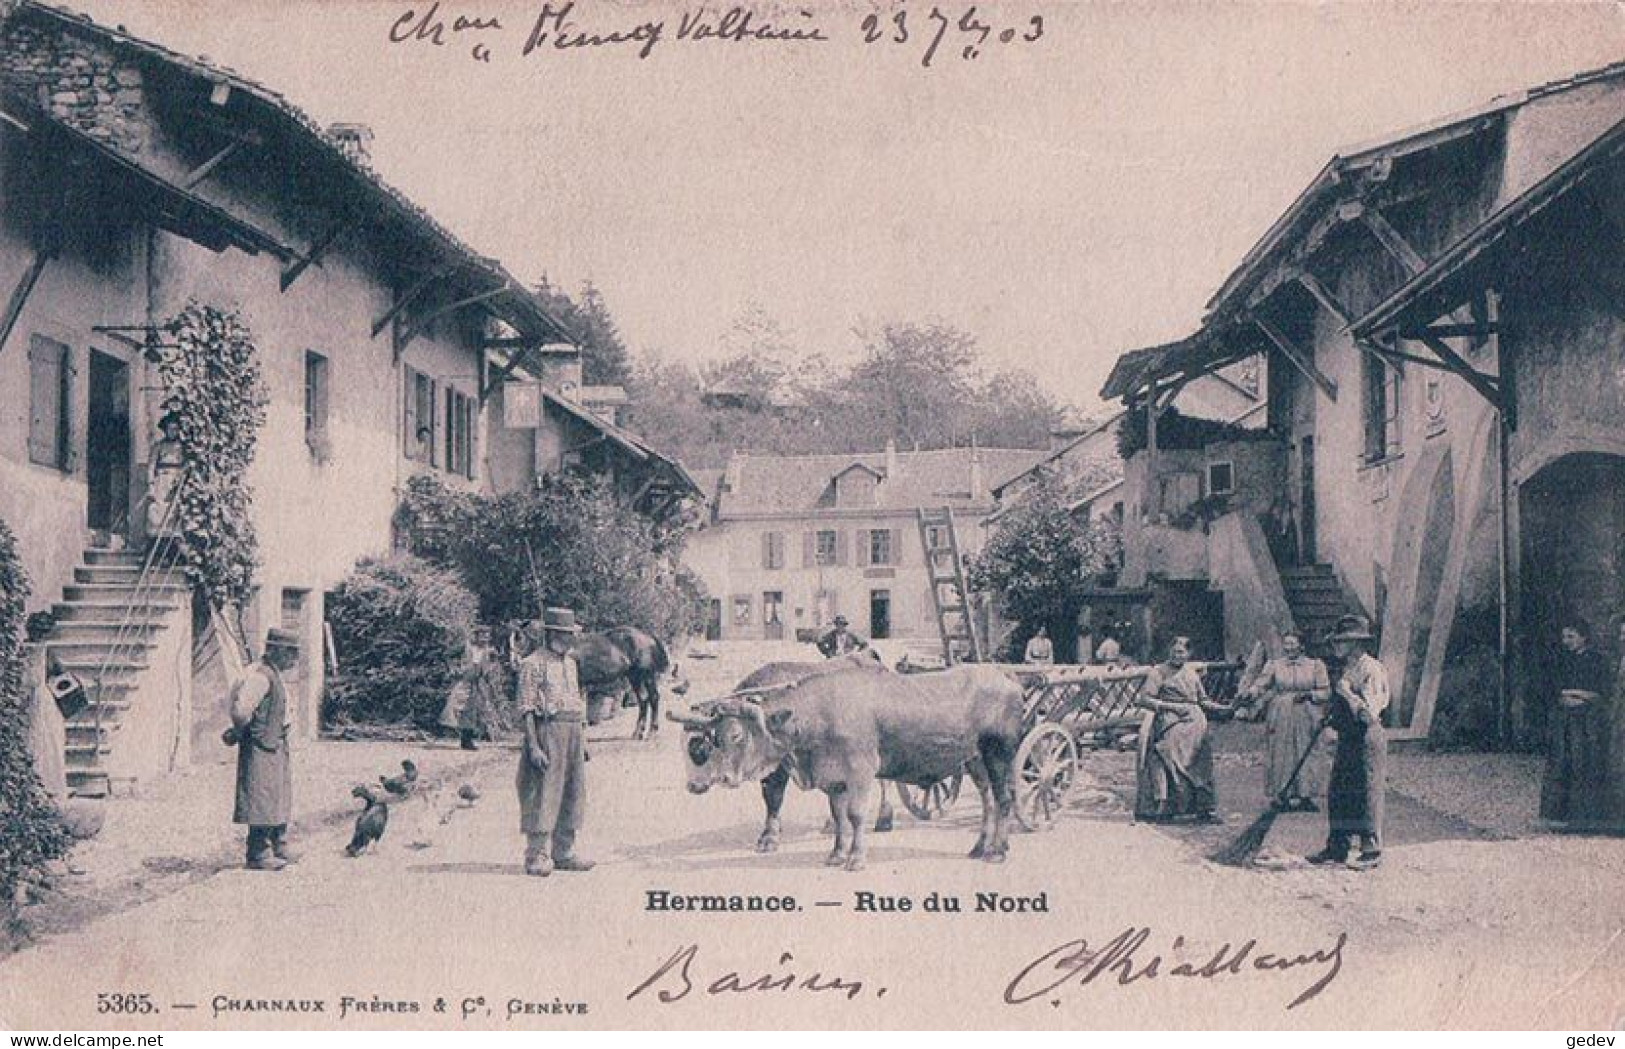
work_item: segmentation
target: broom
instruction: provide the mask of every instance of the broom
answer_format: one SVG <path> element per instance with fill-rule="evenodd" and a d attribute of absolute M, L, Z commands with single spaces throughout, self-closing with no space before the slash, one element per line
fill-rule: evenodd
<path fill-rule="evenodd" d="M 1221 865 L 1236 867 L 1247 867 L 1256 858 L 1282 809 L 1286 794 L 1311 755 L 1322 733 L 1330 722 L 1330 714 L 1320 720 L 1309 743 L 1298 760 L 1281 791 L 1271 799 L 1271 803 L 1261 816 L 1225 847 L 1210 856 L 1212 861 Z"/>

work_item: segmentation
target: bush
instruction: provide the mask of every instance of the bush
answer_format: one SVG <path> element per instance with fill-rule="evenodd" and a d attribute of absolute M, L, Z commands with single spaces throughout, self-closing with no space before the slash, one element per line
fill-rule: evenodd
<path fill-rule="evenodd" d="M 340 669 L 329 682 L 324 705 L 324 720 L 330 727 L 358 723 L 434 727 L 458 671 L 476 618 L 477 602 L 455 573 L 404 553 L 385 558 L 362 560 L 329 599 L 327 609 Z"/>
<path fill-rule="evenodd" d="M 493 498 L 450 491 L 431 478 L 413 478 L 396 520 L 412 553 L 442 567 L 455 570 L 478 599 L 481 618 L 491 623 L 537 617 L 544 606 L 572 607 L 590 630 L 631 624 L 668 641 L 694 633 L 704 624 L 705 593 L 697 578 L 680 564 L 684 526 L 681 521 L 655 522 L 629 509 L 604 479 L 573 475 L 553 479 L 534 489 Z"/>
<path fill-rule="evenodd" d="M 18 882 L 29 879 L 43 864 L 67 854 L 69 840 L 57 809 L 46 793 L 34 767 L 29 719 L 33 682 L 28 680 L 22 646 L 24 611 L 29 589 L 10 528 L 0 521 L 0 911 L 9 911 Z"/>

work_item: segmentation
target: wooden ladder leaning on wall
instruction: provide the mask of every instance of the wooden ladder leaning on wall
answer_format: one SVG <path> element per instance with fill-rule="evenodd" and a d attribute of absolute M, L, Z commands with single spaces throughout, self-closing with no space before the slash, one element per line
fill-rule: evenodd
<path fill-rule="evenodd" d="M 921 507 L 916 510 L 917 521 L 945 663 L 949 665 L 962 661 L 983 662 L 985 658 L 982 644 L 977 634 L 963 560 L 957 540 L 957 531 L 951 508 L 929 509 Z M 933 530 L 939 530 L 946 543 L 933 543 Z M 952 588 L 945 598 L 943 587 Z"/>

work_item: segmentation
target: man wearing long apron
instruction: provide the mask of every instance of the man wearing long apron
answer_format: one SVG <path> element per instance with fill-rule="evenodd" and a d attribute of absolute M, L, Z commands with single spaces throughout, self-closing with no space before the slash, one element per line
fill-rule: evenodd
<path fill-rule="evenodd" d="M 1365 649 L 1374 639 L 1365 616 L 1343 616 L 1328 640 L 1345 667 L 1334 686 L 1329 725 L 1338 735 L 1328 790 L 1329 833 L 1325 849 L 1309 858 L 1314 864 L 1345 863 L 1352 868 L 1367 869 L 1380 864 L 1385 785 L 1386 738 L 1380 718 L 1390 702 L 1390 689 L 1384 666 Z M 1358 838 L 1359 854 L 1350 857 L 1351 845 Z"/>
<path fill-rule="evenodd" d="M 555 871 L 589 871 L 595 864 L 574 855 L 574 842 L 583 820 L 585 801 L 585 755 L 582 730 L 586 711 L 576 658 L 570 650 L 578 629 L 572 609 L 546 608 L 539 628 L 541 639 L 531 638 L 536 647 L 519 662 L 518 693 L 525 738 L 517 779 L 522 831 L 526 836 L 525 873 L 543 878 Z"/>
<path fill-rule="evenodd" d="M 238 755 L 234 822 L 248 826 L 246 867 L 252 870 L 280 870 L 293 860 L 284 837 L 291 810 L 291 759 L 288 739 L 290 716 L 282 675 L 296 664 L 299 652 L 298 634 L 274 627 L 267 632 L 263 658 L 247 670 L 232 699 L 232 726 L 222 738 L 238 747 Z"/>

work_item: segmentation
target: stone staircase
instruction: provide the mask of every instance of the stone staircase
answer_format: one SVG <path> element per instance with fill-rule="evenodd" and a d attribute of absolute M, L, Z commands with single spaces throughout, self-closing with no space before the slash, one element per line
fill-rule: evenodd
<path fill-rule="evenodd" d="M 1304 633 L 1307 644 L 1316 646 L 1333 630 L 1339 617 L 1357 610 L 1354 603 L 1347 598 L 1332 566 L 1328 564 L 1315 564 L 1280 569 L 1281 584 L 1296 627 Z"/>
<path fill-rule="evenodd" d="M 138 588 L 144 555 L 136 551 L 112 551 L 91 548 L 84 552 L 84 563 L 74 569 L 74 581 L 64 588 L 63 600 L 52 607 L 57 623 L 47 645 L 65 670 L 76 674 L 86 685 L 91 703 L 67 723 L 66 763 L 70 793 L 80 796 L 102 797 L 111 793 L 115 776 L 109 765 L 122 728 L 126 727 L 149 668 L 149 659 L 174 616 L 189 615 L 189 587 L 177 570 L 154 568 L 145 585 Z"/>

